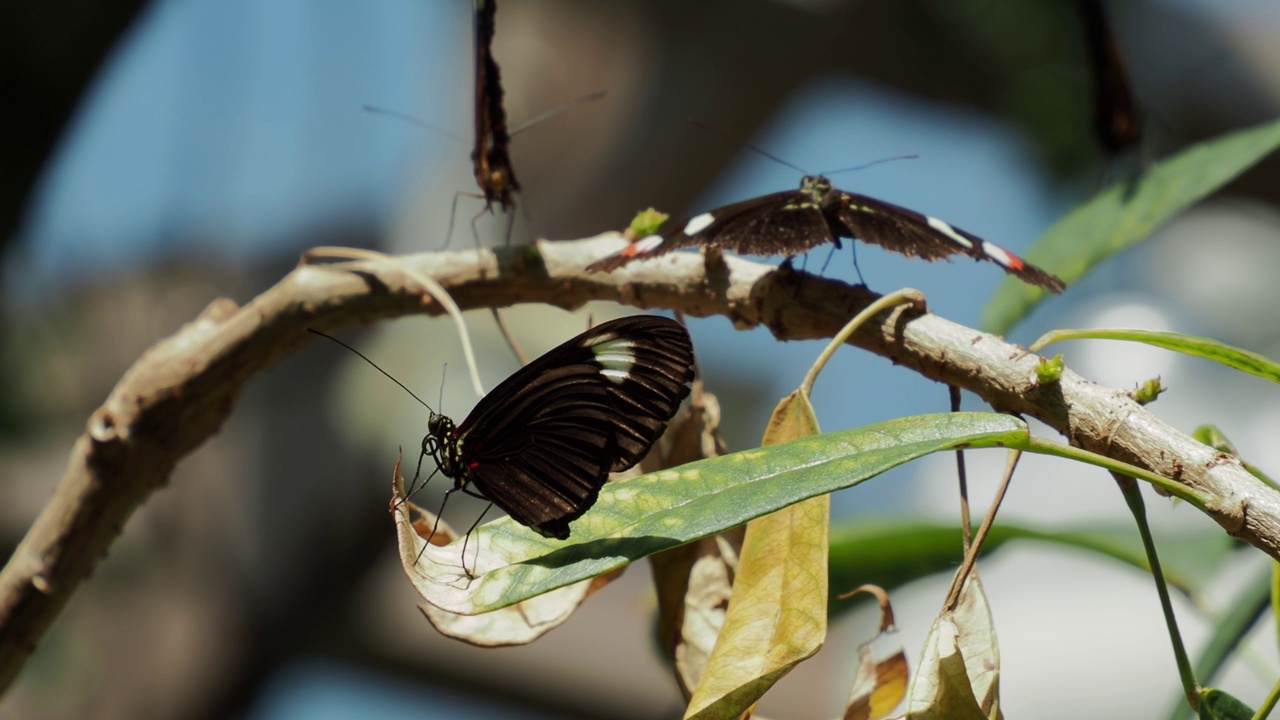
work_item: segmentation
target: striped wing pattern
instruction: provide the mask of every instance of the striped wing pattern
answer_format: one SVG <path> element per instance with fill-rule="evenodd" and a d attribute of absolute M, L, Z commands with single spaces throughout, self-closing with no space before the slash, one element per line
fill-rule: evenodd
<path fill-rule="evenodd" d="M 583 514 L 595 501 L 609 473 L 629 468 L 643 457 L 687 394 L 692 376 L 693 350 L 686 330 L 677 322 L 656 316 L 634 316 L 603 324 L 559 346 L 513 374 L 483 398 L 453 434 L 461 459 L 454 487 L 472 486 L 518 521 L 545 535 L 562 539 L 569 537 L 569 523 Z"/>
<path fill-rule="evenodd" d="M 688 232 L 697 218 L 685 224 L 642 239 L 621 251 L 588 266 L 588 271 L 611 271 L 636 259 L 652 257 L 680 249 L 702 246 L 719 246 L 740 254 L 765 255 L 803 253 L 821 244 L 839 241 L 832 234 L 819 204 L 811 197 L 799 191 L 784 191 L 724 206 L 698 218 L 710 216 L 712 222 L 696 232 Z"/>
<path fill-rule="evenodd" d="M 1031 284 L 1037 285 L 1058 293 L 1066 287 L 1059 278 L 1023 260 L 1015 254 L 945 222 L 912 210 L 867 196 L 835 190 L 830 201 L 823 204 L 833 209 L 828 211 L 837 227 L 836 234 L 861 240 L 907 256 L 930 260 L 946 259 L 955 254 L 965 254 L 975 259 L 994 262 L 1008 272 Z"/>
<path fill-rule="evenodd" d="M 799 190 L 776 193 L 728 205 L 692 218 L 682 226 L 640 239 L 625 248 L 586 267 L 590 271 L 612 271 L 634 260 L 656 256 L 687 247 L 710 246 L 750 255 L 798 255 L 828 242 L 839 247 L 841 237 L 855 238 L 909 256 L 931 261 L 960 254 L 995 263 L 1026 282 L 1060 293 L 1066 287 L 1059 278 L 1021 259 L 1017 255 L 940 220 L 885 201 L 836 189 L 823 176 L 806 176 Z"/>

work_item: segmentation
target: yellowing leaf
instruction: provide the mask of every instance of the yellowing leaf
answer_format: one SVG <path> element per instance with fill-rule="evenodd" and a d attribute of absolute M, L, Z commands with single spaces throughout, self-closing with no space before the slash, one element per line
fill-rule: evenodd
<path fill-rule="evenodd" d="M 908 720 L 976 720 L 1001 717 L 998 700 L 998 679 L 999 657 L 990 611 L 975 568 L 971 572 L 961 593 L 959 603 L 954 611 L 945 611 L 939 615 L 926 641 L 924 651 L 908 692 Z"/>
<path fill-rule="evenodd" d="M 738 527 L 650 556 L 658 599 L 658 635 L 664 651 L 672 661 L 682 693 L 688 699 L 701 678 L 725 618 L 745 528 Z M 690 405 L 678 415 L 660 441 L 641 464 L 644 471 L 653 471 L 723 454 L 725 446 L 719 435 L 720 406 L 714 395 L 704 392 L 696 380 Z"/>
<path fill-rule="evenodd" d="M 868 645 L 859 652 L 859 663 L 843 720 L 873 720 L 887 716 L 901 701 L 906 694 L 908 682 L 908 662 L 904 651 L 900 648 L 889 656 L 877 662 L 873 658 L 871 649 Z"/>
<path fill-rule="evenodd" d="M 589 595 L 621 574 L 623 567 L 597 578 L 587 579 L 494 611 L 472 615 L 457 614 L 429 605 L 419 606 L 426 619 L 443 635 L 480 647 L 497 647 L 521 645 L 532 642 L 564 622 Z M 438 521 L 435 515 L 404 500 L 395 511 L 412 520 L 406 529 L 424 539 L 433 534 L 432 545 L 455 541 L 459 537 L 446 522 Z M 401 560 L 408 569 L 421 561 L 413 544 L 401 543 Z M 395 470 L 397 484 L 403 484 L 398 461 Z"/>
<path fill-rule="evenodd" d="M 826 633 L 829 495 L 819 495 L 748 523 L 729 610 L 706 671 L 698 685 L 685 715 L 690 718 L 735 718 L 753 705 L 761 695 L 796 664 L 820 650 Z M 821 433 L 807 396 L 799 389 L 781 401 L 770 419 L 762 445 L 769 445 Z"/>

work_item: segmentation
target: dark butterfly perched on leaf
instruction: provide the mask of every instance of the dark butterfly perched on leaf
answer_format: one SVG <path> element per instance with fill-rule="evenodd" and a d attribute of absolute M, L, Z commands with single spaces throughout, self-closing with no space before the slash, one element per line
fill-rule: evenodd
<path fill-rule="evenodd" d="M 1101 0 L 1080 0 L 1077 4 L 1087 45 L 1094 90 L 1094 129 L 1096 137 L 1108 155 L 1113 158 L 1139 142 L 1142 130 L 1136 102 L 1123 58 L 1111 29 Z"/>
<path fill-rule="evenodd" d="M 656 256 L 678 249 L 699 246 L 718 247 L 741 254 L 794 256 L 829 242 L 841 247 L 840 238 L 854 238 L 909 256 L 933 261 L 957 254 L 994 262 L 1022 280 L 1057 293 L 1066 287 L 1060 279 L 1010 252 L 937 219 L 894 204 L 834 188 L 825 176 L 813 175 L 804 177 L 798 190 L 775 193 L 727 205 L 696 216 L 682 226 L 639 239 L 617 253 L 587 266 L 589 271 L 611 271 L 634 260 Z"/>
<path fill-rule="evenodd" d="M 475 39 L 475 145 L 471 156 L 476 180 L 486 202 L 486 209 L 491 210 L 494 202 L 498 202 L 505 212 L 514 206 L 513 193 L 520 189 L 509 158 L 509 138 L 499 68 L 491 53 L 491 46 L 495 32 L 496 0 L 476 0 Z"/>
<path fill-rule="evenodd" d="M 420 457 L 432 456 L 441 473 L 455 481 L 447 495 L 459 490 L 495 503 L 517 521 L 545 536 L 566 540 L 570 534 L 569 524 L 593 505 L 609 473 L 627 469 L 643 458 L 687 395 L 693 375 L 693 348 L 684 326 L 664 317 L 639 315 L 606 322 L 566 342 L 517 371 L 486 395 L 460 425 L 432 411 Z"/>

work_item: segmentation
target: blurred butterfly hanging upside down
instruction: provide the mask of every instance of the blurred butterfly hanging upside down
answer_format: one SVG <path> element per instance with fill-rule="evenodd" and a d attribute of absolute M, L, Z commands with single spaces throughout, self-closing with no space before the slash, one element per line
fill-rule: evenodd
<path fill-rule="evenodd" d="M 496 0 L 482 0 L 476 5 L 475 26 L 475 144 L 471 157 L 476 181 L 482 192 L 486 205 L 485 211 L 492 211 L 493 203 L 498 202 L 505 213 L 514 206 L 513 194 L 520 190 L 509 156 L 510 137 L 508 132 L 499 67 L 493 57 L 491 49 L 495 31 Z"/>
<path fill-rule="evenodd" d="M 854 238 L 912 257 L 936 261 L 958 253 L 993 262 L 1023 281 L 1059 293 L 1066 285 L 1057 277 L 995 245 L 937 219 L 894 204 L 834 188 L 826 176 L 805 176 L 799 189 L 776 193 L 727 205 L 693 217 L 684 226 L 643 237 L 622 250 L 587 266 L 588 271 L 612 271 L 632 261 L 661 255 L 677 249 L 699 246 L 722 248 L 741 254 L 795 256 L 829 242 L 840 248 L 840 238 Z"/>
<path fill-rule="evenodd" d="M 520 523 L 549 538 L 568 539 L 570 524 L 593 505 L 609 474 L 630 468 L 643 458 L 689 392 L 694 359 L 690 338 L 683 325 L 664 317 L 639 315 L 606 322 L 560 345 L 514 373 L 483 398 L 460 425 L 432 410 L 419 461 L 430 455 L 441 473 L 455 482 L 446 495 L 459 491 L 493 502 Z"/>

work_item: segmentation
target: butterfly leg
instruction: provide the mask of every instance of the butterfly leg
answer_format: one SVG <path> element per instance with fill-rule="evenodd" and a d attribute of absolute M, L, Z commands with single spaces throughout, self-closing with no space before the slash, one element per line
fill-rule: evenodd
<path fill-rule="evenodd" d="M 490 206 L 486 205 L 483 209 L 471 218 L 470 225 L 472 230 L 473 240 L 478 253 L 482 248 L 482 245 L 479 234 L 477 224 L 478 220 L 487 213 L 493 212 Z"/>
<path fill-rule="evenodd" d="M 445 240 L 439 249 L 443 250 L 448 247 L 451 241 L 454 229 L 458 204 L 458 198 L 463 197 L 474 198 L 480 200 L 485 200 L 484 196 L 479 194 L 462 191 L 458 191 L 454 195 L 451 205 L 448 227 Z M 471 221 L 474 239 L 477 249 L 480 247 L 479 235 L 474 222 L 482 215 L 490 209 L 487 204 Z"/>
<path fill-rule="evenodd" d="M 824 275 L 828 267 L 830 262 L 834 255 L 837 250 L 836 246 L 832 246 L 829 251 L 827 257 L 824 261 L 820 270 L 819 275 Z"/>
<path fill-rule="evenodd" d="M 854 269 L 860 283 L 863 287 L 867 287 L 867 284 L 860 270 L 857 257 L 857 244 L 852 242 L 851 243 L 851 249 Z M 833 250 L 833 252 L 840 247 L 838 242 Z"/>
<path fill-rule="evenodd" d="M 470 536 L 478 526 L 494 503 L 490 502 L 469 528 L 465 534 L 461 557 L 463 570 L 470 579 L 476 576 L 466 569 L 465 561 L 466 551 Z M 477 547 L 473 569 L 478 563 L 478 559 L 479 547 Z"/>
<path fill-rule="evenodd" d="M 449 496 L 459 488 L 456 486 L 446 491 L 442 499 L 441 504 L 435 518 L 431 532 L 426 539 L 426 541 L 415 560 L 415 564 L 420 561 L 427 548 L 432 542 L 435 535 L 438 530 L 442 515 L 448 500 Z"/>
<path fill-rule="evenodd" d="M 507 212 L 506 215 L 508 221 L 505 236 L 505 242 L 504 247 L 510 248 L 513 234 L 513 231 L 516 218 L 514 213 Z M 525 212 L 527 216 L 527 208 Z"/>

